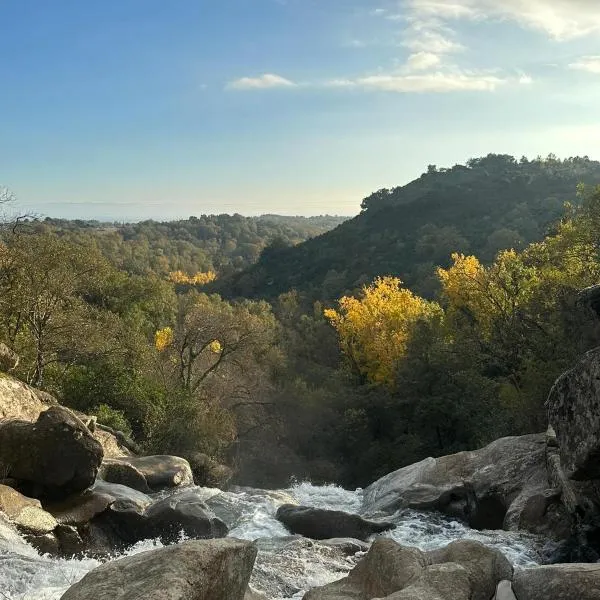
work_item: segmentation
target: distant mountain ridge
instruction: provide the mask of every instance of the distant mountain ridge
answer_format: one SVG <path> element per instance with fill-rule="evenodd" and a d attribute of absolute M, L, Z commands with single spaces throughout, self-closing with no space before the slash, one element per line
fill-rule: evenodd
<path fill-rule="evenodd" d="M 549 226 L 560 218 L 564 211 L 564 202 L 577 202 L 577 186 L 581 183 L 588 185 L 600 185 L 600 162 L 582 156 L 559 161 L 554 155 L 533 160 L 503 155 L 491 154 L 448 169 L 430 165 L 425 173 L 405 186 L 380 190 L 363 200 L 361 214 L 330 231 L 291 248 L 283 247 L 264 252 L 256 264 L 216 283 L 215 289 L 228 297 L 262 297 L 271 299 L 294 288 L 312 300 L 332 300 L 344 293 L 351 292 L 378 275 L 396 275 L 421 294 L 432 295 L 437 284 L 434 276 L 435 266 L 449 264 L 451 252 L 468 252 L 490 261 L 500 249 L 519 247 L 543 237 Z"/>
<path fill-rule="evenodd" d="M 226 276 L 248 267 L 257 261 L 266 247 L 290 247 L 332 229 L 348 218 L 326 215 L 309 217 L 276 215 L 269 214 L 256 217 L 222 214 L 193 216 L 185 220 L 161 222 L 151 220 L 126 224 L 95 221 L 54 219 L 48 218 L 43 221 L 34 221 L 31 225 L 35 228 L 48 228 L 60 234 L 78 238 L 91 238 L 109 260 L 116 266 L 131 274 L 142 275 L 155 274 L 161 277 L 178 270 L 192 274 L 199 271 L 215 271 L 221 276 Z"/>

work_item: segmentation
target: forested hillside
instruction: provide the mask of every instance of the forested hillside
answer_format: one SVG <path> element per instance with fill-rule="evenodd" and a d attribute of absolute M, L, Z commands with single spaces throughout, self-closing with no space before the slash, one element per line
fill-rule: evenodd
<path fill-rule="evenodd" d="M 423 458 L 481 446 L 500 436 L 540 431 L 546 427 L 543 405 L 553 381 L 584 351 L 600 344 L 600 331 L 575 304 L 579 290 L 600 281 L 600 188 L 578 184 L 600 182 L 600 163 L 586 159 L 522 161 L 492 155 L 446 171 L 434 169 L 406 187 L 378 193 L 365 201 L 363 214 L 329 232 L 292 248 L 288 246 L 335 223 L 335 218 L 306 219 L 205 217 L 174 223 L 143 223 L 126 226 L 52 220 L 11 223 L 0 229 L 0 339 L 22 357 L 14 375 L 55 395 L 66 405 L 96 416 L 100 422 L 131 435 L 146 453 L 173 453 L 195 461 L 200 452 L 234 467 L 238 484 L 282 486 L 292 476 L 355 486 Z M 215 286 L 237 295 L 234 300 L 214 293 Z M 261 256 L 258 263 L 238 276 L 234 272 Z M 242 297 L 242 292 L 269 300 Z"/>
<path fill-rule="evenodd" d="M 311 299 L 330 301 L 343 294 L 355 291 L 378 275 L 397 275 L 412 289 L 432 298 L 439 288 L 435 272 L 436 265 L 448 266 L 451 253 L 457 251 L 474 253 L 488 263 L 500 249 L 522 248 L 529 242 L 541 239 L 562 213 L 565 201 L 576 201 L 575 189 L 579 183 L 600 184 L 600 163 L 586 158 L 572 158 L 562 161 L 551 155 L 547 159 L 517 160 L 511 156 L 491 154 L 448 169 L 431 165 L 421 177 L 402 187 L 380 190 L 362 201 L 362 213 L 330 232 L 293 248 L 283 248 L 264 254 L 256 265 L 240 274 L 221 280 L 215 289 L 231 297 L 273 298 L 294 288 Z"/>
<path fill-rule="evenodd" d="M 180 271 L 192 275 L 197 272 L 213 271 L 223 277 L 255 264 L 266 246 L 290 247 L 330 230 L 343 222 L 347 218 L 328 215 L 309 217 L 270 215 L 255 217 L 222 214 L 218 215 L 204 215 L 179 221 L 167 222 L 146 221 L 129 224 L 108 224 L 95 221 L 67 220 L 47 218 L 36 226 L 42 230 L 44 226 L 78 240 L 89 236 L 113 265 L 131 274 L 164 276 L 171 272 Z"/>

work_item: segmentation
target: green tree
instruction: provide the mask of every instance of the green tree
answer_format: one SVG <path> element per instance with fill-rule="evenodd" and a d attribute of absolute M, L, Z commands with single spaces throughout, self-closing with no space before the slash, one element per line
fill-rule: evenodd
<path fill-rule="evenodd" d="M 102 331 L 116 326 L 114 315 L 93 307 L 86 302 L 86 296 L 93 293 L 101 284 L 104 273 L 109 270 L 108 263 L 92 248 L 75 245 L 53 234 L 24 234 L 9 235 L 0 249 L 0 280 L 3 290 L 0 306 L 4 334 L 9 341 L 26 359 L 27 379 L 32 384 L 40 387 L 43 383 L 45 370 L 48 365 L 59 361 L 69 362 L 77 352 L 89 352 L 102 348 L 107 349 L 108 340 Z"/>

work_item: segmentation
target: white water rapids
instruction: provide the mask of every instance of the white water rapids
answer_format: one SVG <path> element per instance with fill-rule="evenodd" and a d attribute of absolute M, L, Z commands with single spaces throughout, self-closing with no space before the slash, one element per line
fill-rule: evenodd
<path fill-rule="evenodd" d="M 362 490 L 352 492 L 333 486 L 315 486 L 303 482 L 285 490 L 269 491 L 242 488 L 234 492 L 223 492 L 215 489 L 195 488 L 198 494 L 230 528 L 230 536 L 257 541 L 259 552 L 251 582 L 254 588 L 265 593 L 270 600 L 301 598 L 310 587 L 322 585 L 343 577 L 356 563 L 362 554 L 348 557 L 336 548 L 290 534 L 275 518 L 275 512 L 282 503 L 292 502 L 320 508 L 359 512 L 362 500 Z M 96 559 L 58 559 L 38 555 L 34 549 L 18 536 L 3 538 L 0 533 L 0 600 L 58 600 L 65 590 L 99 564 Z M 515 564 L 524 565 L 539 562 L 544 541 L 534 536 L 498 531 L 481 532 L 472 530 L 457 522 L 435 515 L 400 510 L 390 519 L 398 526 L 386 534 L 402 544 L 428 550 L 443 546 L 457 539 L 474 539 L 501 550 Z M 137 545 L 126 554 L 132 554 L 160 546 L 160 542 L 149 540 Z"/>

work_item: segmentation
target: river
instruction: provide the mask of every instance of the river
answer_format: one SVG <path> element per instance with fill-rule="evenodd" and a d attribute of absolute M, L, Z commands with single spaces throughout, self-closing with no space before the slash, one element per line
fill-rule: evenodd
<path fill-rule="evenodd" d="M 290 535 L 274 516 L 278 506 L 291 501 L 320 508 L 360 512 L 362 500 L 362 490 L 348 491 L 332 485 L 316 486 L 309 483 L 301 483 L 284 490 L 272 491 L 243 488 L 230 492 L 203 488 L 194 488 L 196 492 L 230 528 L 230 536 L 250 540 L 256 540 L 259 551 L 251 582 L 254 588 L 265 593 L 270 600 L 299 599 L 311 587 L 322 585 L 343 577 L 356 563 L 362 554 L 348 557 L 337 549 L 318 542 Z M 4 538 L 0 537 L 0 600 L 58 600 L 67 588 L 100 563 L 94 559 L 58 559 L 38 555 L 36 551 L 18 536 Z M 483 532 L 472 530 L 462 524 L 440 516 L 406 510 L 397 512 L 390 520 L 397 524 L 396 528 L 385 534 L 402 544 L 428 550 L 443 546 L 454 540 L 467 538 L 477 540 L 502 551 L 514 565 L 538 564 L 545 551 L 543 539 L 532 535 L 499 531 Z M 132 554 L 161 546 L 157 540 L 148 540 L 138 544 L 126 554 Z"/>

